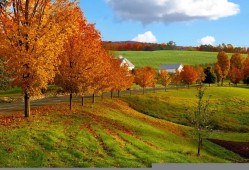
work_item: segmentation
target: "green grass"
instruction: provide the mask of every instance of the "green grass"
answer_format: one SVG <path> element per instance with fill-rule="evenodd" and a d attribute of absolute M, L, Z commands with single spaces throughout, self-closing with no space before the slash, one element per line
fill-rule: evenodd
<path fill-rule="evenodd" d="M 93 105 L 90 103 L 91 99 L 86 99 L 86 106 L 82 107 L 79 102 L 73 103 L 73 111 L 70 113 L 68 104 L 62 104 L 51 106 L 32 108 L 32 115 L 29 119 L 25 119 L 21 113 L 16 113 L 5 115 L 0 115 L 0 167 L 102 167 L 150 167 L 154 163 L 197 163 L 242 162 L 246 161 L 236 154 L 206 140 L 204 140 L 204 146 L 200 157 L 196 157 L 196 142 L 193 137 L 191 128 L 173 123 L 182 120 L 177 118 L 184 106 L 195 106 L 195 101 L 194 96 L 197 90 L 174 90 L 165 92 L 149 93 L 143 95 L 125 96 L 120 99 L 97 99 L 97 104 Z M 216 101 L 223 100 L 229 91 L 229 97 L 232 101 L 245 102 L 248 100 L 248 89 L 244 88 L 220 88 L 212 87 L 207 90 L 207 94 L 212 93 L 213 105 Z M 240 141 L 249 141 L 249 133 L 230 132 L 214 132 L 209 135 L 213 138 Z M 155 115 L 164 116 L 155 111 L 159 109 L 153 106 L 155 104 L 158 106 L 168 105 L 163 108 L 165 115 L 167 112 L 167 120 L 155 118 Z M 138 105 L 142 105 L 145 109 L 149 108 L 154 115 L 154 117 L 138 112 Z M 235 130 L 241 126 L 236 124 L 229 126 L 231 130 Z M 244 93 L 244 96 L 239 97 L 233 98 L 237 93 Z M 230 112 L 226 112 L 227 117 L 232 117 Z M 229 104 L 225 104 L 220 108 L 229 107 Z M 129 105 L 135 102 L 135 104 L 132 109 Z M 244 113 L 238 112 L 240 116 L 244 117 Z M 174 106 L 170 100 L 176 102 Z M 245 105 L 246 110 L 249 105 Z M 180 110 L 175 110 L 178 106 Z M 171 112 L 170 108 L 175 111 Z M 148 98 L 151 102 L 147 101 Z"/>
<path fill-rule="evenodd" d="M 178 90 L 170 90 L 166 92 L 158 92 L 155 94 L 151 93 L 144 95 L 128 96 L 124 98 L 129 104 L 133 108 L 138 111 L 153 117 L 162 119 L 185 125 L 189 125 L 189 124 L 184 117 L 185 113 L 193 111 L 197 105 L 197 99 L 194 95 L 198 93 L 196 89 L 180 89 Z M 216 130 L 222 130 L 244 132 L 249 132 L 249 126 L 249 87 L 211 87 L 206 89 L 206 99 L 211 94 L 210 107 L 215 113 L 214 124 Z"/>
<path fill-rule="evenodd" d="M 217 60 L 217 52 L 209 52 L 189 51 L 177 51 L 167 50 L 165 51 L 115 51 L 114 54 L 117 55 L 121 55 L 131 61 L 135 66 L 137 68 L 149 65 L 157 69 L 162 65 L 165 64 L 176 64 L 191 65 L 210 64 L 214 64 Z M 228 56 L 230 57 L 233 55 L 230 53 L 228 53 Z M 243 56 L 246 57 L 246 55 Z"/>
<path fill-rule="evenodd" d="M 0 97 L 13 97 L 20 96 L 22 93 L 20 88 L 16 87 L 12 88 L 9 89 L 4 91 L 5 90 L 0 90 Z"/>

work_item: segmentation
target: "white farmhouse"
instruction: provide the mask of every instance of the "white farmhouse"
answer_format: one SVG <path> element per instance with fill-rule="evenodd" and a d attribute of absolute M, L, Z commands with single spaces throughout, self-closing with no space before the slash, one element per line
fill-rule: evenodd
<path fill-rule="evenodd" d="M 130 71 L 134 69 L 135 67 L 135 65 L 134 65 L 127 59 L 120 55 L 117 57 L 120 59 L 121 63 L 120 67 L 121 65 L 122 67 L 125 63 L 128 67 L 129 72 Z"/>
<path fill-rule="evenodd" d="M 161 70 L 165 70 L 169 73 L 176 73 L 176 69 L 177 70 L 180 72 L 181 72 L 183 68 L 183 65 L 181 64 L 166 64 L 168 65 L 164 65 L 160 66 L 159 71 L 160 74 Z"/>

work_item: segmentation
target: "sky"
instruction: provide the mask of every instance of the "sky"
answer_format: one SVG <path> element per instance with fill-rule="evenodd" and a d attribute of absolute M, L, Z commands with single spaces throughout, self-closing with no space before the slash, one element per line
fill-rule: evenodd
<path fill-rule="evenodd" d="M 79 0 L 81 8 L 89 23 L 96 23 L 96 29 L 101 33 L 103 41 L 132 41 L 149 42 L 166 43 L 173 40 L 178 46 L 198 46 L 202 44 L 210 44 L 215 46 L 223 43 L 232 45 L 238 47 L 249 47 L 249 0 Z"/>

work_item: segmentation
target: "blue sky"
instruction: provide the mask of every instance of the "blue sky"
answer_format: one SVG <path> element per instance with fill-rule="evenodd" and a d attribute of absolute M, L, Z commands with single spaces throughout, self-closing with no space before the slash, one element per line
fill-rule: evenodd
<path fill-rule="evenodd" d="M 218 45 L 222 43 L 226 44 L 230 43 L 236 46 L 244 46 L 249 47 L 249 0 L 142 0 L 79 0 L 81 9 L 83 10 L 85 16 L 90 23 L 95 23 L 97 28 L 101 33 L 103 41 L 122 41 L 133 40 L 151 42 L 165 43 L 171 40 L 175 41 L 177 45 L 190 46 L 196 46 L 202 44 L 207 44 Z"/>

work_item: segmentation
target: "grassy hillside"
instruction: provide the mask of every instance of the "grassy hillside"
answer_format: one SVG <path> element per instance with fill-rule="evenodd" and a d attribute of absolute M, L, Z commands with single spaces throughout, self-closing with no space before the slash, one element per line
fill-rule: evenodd
<path fill-rule="evenodd" d="M 238 162 L 245 161 L 238 155 L 210 142 L 205 140 L 201 158 L 196 157 L 196 143 L 192 135 L 191 128 L 170 122 L 178 119 L 177 115 L 181 113 L 177 108 L 181 110 L 184 105 L 194 106 L 194 90 L 174 90 L 174 91 L 151 93 L 144 95 L 136 95 L 131 98 L 127 96 L 122 99 L 107 100 L 99 101 L 94 106 L 88 102 L 85 107 L 81 107 L 79 103 L 74 103 L 74 111 L 68 112 L 68 104 L 36 108 L 32 110 L 32 115 L 30 119 L 24 119 L 22 113 L 18 113 L 11 115 L 0 115 L 0 167 L 151 167 L 152 163 L 183 162 Z M 147 109 L 150 105 L 155 104 L 155 100 L 163 105 L 162 102 L 167 106 L 169 99 L 173 99 L 177 101 L 174 106 L 174 112 L 170 111 L 173 104 L 163 111 L 167 116 L 169 121 L 158 119 L 139 112 L 137 107 L 139 103 L 144 106 L 143 101 L 148 105 Z M 214 138 L 242 141 L 249 141 L 249 133 L 228 132 L 217 132 L 210 135 Z M 242 123 L 242 117 L 245 125 L 248 127 L 248 118 L 244 115 L 243 111 L 237 113 L 238 109 L 233 114 L 241 115 L 241 121 L 238 117 L 238 122 L 232 122 L 236 128 Z M 216 89 L 212 88 L 213 92 L 216 96 L 213 97 L 214 101 L 220 98 L 225 100 L 223 94 L 227 92 L 225 88 Z M 242 102 L 242 98 L 234 98 L 234 94 L 239 92 L 235 89 L 230 89 L 229 99 Z M 135 101 L 133 106 L 136 110 L 132 109 L 129 105 Z M 237 89 L 245 92 L 249 89 Z M 228 117 L 232 117 L 232 113 L 227 113 Z M 146 100 L 151 98 L 151 104 Z M 246 92 L 243 97 L 249 96 Z M 153 107 L 149 109 L 153 112 Z M 155 115 L 160 112 L 154 112 Z"/>
<path fill-rule="evenodd" d="M 217 52 L 209 52 L 189 51 L 175 51 L 167 50 L 165 51 L 115 51 L 114 54 L 117 55 L 121 55 L 125 57 L 133 63 L 136 67 L 137 68 L 149 65 L 153 66 L 157 70 L 161 65 L 166 64 L 176 64 L 191 65 L 208 64 L 212 64 L 216 62 L 217 60 Z M 233 56 L 231 55 L 233 54 L 228 54 L 229 57 Z"/>
<path fill-rule="evenodd" d="M 211 96 L 210 108 L 215 111 L 215 117 L 214 121 L 215 125 L 214 129 L 225 130 L 243 132 L 249 132 L 249 88 L 237 87 L 209 87 L 206 91 L 206 100 L 209 95 Z M 198 93 L 196 89 L 182 89 L 180 90 L 170 90 L 166 92 L 158 92 L 155 94 L 151 93 L 146 95 L 128 96 L 124 98 L 130 105 L 130 106 L 136 110 L 151 116 L 163 119 L 177 123 L 187 125 L 189 123 L 185 120 L 184 115 L 186 112 L 190 112 L 195 109 L 197 103 L 197 99 L 194 94 Z"/>

